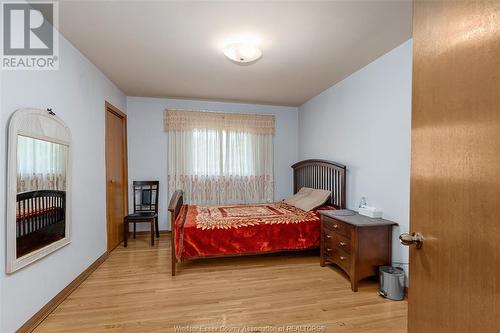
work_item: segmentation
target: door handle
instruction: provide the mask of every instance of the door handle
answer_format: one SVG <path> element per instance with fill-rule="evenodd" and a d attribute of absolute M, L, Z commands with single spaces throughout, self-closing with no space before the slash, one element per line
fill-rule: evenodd
<path fill-rule="evenodd" d="M 402 245 L 409 246 L 413 244 L 415 245 L 417 249 L 421 248 L 423 244 L 423 238 L 421 234 L 417 232 L 413 232 L 412 234 L 406 233 L 400 234 L 399 239 Z"/>

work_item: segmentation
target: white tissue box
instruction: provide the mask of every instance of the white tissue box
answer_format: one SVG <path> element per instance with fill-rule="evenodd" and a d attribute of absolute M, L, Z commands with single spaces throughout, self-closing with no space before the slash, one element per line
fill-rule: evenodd
<path fill-rule="evenodd" d="M 359 214 L 373 218 L 382 218 L 383 212 L 379 210 L 378 210 L 374 207 L 360 207 L 358 211 Z"/>

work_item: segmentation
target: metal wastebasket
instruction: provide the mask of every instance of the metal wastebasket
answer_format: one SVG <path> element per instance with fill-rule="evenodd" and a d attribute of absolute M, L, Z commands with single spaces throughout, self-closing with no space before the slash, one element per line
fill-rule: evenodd
<path fill-rule="evenodd" d="M 393 300 L 402 300 L 404 297 L 405 277 L 404 270 L 400 268 L 389 266 L 380 266 L 379 269 L 380 283 L 379 294 L 384 297 Z"/>

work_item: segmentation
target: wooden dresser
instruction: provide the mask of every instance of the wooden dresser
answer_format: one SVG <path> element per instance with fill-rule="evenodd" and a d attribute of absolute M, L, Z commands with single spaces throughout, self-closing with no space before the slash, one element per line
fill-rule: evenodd
<path fill-rule="evenodd" d="M 351 282 L 351 289 L 356 292 L 358 288 L 358 281 L 366 277 L 378 275 L 378 266 L 391 265 L 392 243 L 392 229 L 397 223 L 387 220 L 370 218 L 349 210 L 337 210 L 335 211 L 320 211 L 321 217 L 321 239 L 320 264 L 322 267 L 326 264 L 335 264 L 341 268 L 349 277 Z"/>

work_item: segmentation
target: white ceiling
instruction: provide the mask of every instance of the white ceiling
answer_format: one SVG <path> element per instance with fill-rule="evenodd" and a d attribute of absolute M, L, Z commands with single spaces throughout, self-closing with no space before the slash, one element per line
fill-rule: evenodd
<path fill-rule="evenodd" d="M 292 2 L 285 1 L 221 2 L 155 1 L 72 1 L 60 3 L 60 31 L 129 96 L 141 96 L 208 99 L 297 106 L 389 51 L 411 37 L 411 1 L 314 1 Z M 242 34 L 259 38 L 264 57 L 252 65 L 237 65 L 223 56 L 222 48 L 229 39 Z"/>

